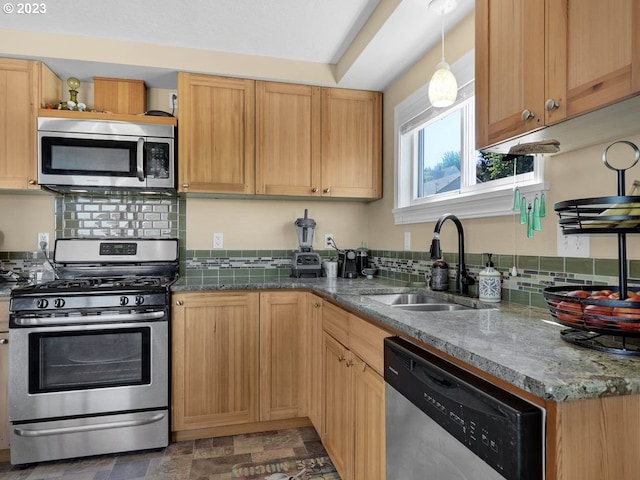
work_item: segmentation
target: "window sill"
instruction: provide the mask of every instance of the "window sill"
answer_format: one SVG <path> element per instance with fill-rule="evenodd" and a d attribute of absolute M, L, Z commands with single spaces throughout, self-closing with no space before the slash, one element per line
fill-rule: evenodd
<path fill-rule="evenodd" d="M 394 220 L 396 225 L 403 224 L 421 223 L 435 221 L 443 215 L 448 213 L 453 214 L 462 219 L 509 215 L 516 214 L 513 210 L 513 187 L 481 193 L 473 192 L 463 193 L 410 206 L 393 209 Z M 519 186 L 521 194 L 527 198 L 534 198 L 535 194 L 548 189 L 548 185 L 543 182 Z"/>

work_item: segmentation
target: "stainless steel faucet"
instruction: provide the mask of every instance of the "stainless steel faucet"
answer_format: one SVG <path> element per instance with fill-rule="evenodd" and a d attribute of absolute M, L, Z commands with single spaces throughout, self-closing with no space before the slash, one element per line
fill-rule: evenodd
<path fill-rule="evenodd" d="M 455 280 L 456 292 L 465 295 L 469 295 L 469 286 L 475 284 L 475 280 L 469 275 L 466 268 L 464 250 L 464 232 L 463 227 L 459 219 L 454 214 L 444 214 L 437 220 L 434 230 L 434 237 L 431 244 L 430 253 L 431 259 L 434 260 L 441 258 L 442 254 L 439 237 L 443 223 L 448 219 L 453 221 L 457 228 L 458 236 L 458 251 L 459 261 Z"/>

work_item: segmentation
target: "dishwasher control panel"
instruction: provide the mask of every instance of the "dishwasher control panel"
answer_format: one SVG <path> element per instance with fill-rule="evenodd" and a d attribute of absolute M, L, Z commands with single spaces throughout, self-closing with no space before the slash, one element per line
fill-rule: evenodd
<path fill-rule="evenodd" d="M 385 382 L 438 424 L 446 431 L 508 480 L 541 480 L 543 476 L 543 428 L 544 417 L 542 409 L 506 391 L 411 343 L 398 338 L 385 339 Z"/>

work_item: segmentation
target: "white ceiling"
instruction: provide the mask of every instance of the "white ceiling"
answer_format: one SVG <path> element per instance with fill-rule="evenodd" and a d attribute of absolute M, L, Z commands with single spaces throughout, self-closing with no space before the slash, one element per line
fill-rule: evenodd
<path fill-rule="evenodd" d="M 429 0 L 192 0 L 181 2 L 173 0 L 57 0 L 46 3 L 46 13 L 37 15 L 0 14 L 0 28 L 132 41 L 151 44 L 183 47 L 337 65 L 337 84 L 341 87 L 383 90 L 412 64 L 440 41 L 440 17 L 428 8 Z M 45 58 L 48 65 L 63 78 L 76 75 L 82 81 L 88 81 L 94 76 L 103 76 L 144 79 L 150 87 L 175 88 L 175 72 L 165 69 L 152 69 Z M 458 0 L 458 8 L 445 16 L 445 32 L 474 9 L 474 0 Z"/>

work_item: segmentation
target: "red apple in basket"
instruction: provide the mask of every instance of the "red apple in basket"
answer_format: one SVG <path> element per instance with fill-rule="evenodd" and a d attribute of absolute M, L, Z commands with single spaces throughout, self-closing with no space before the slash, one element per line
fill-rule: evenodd
<path fill-rule="evenodd" d="M 588 298 L 591 294 L 591 293 L 585 290 L 575 290 L 573 291 L 567 292 L 566 295 L 572 297 L 584 298 Z"/>
<path fill-rule="evenodd" d="M 561 301 L 557 306 L 557 318 L 562 321 L 569 323 L 582 323 L 583 316 L 582 315 L 582 309 L 580 304 L 575 302 L 565 301 Z"/>
<path fill-rule="evenodd" d="M 584 312 L 586 323 L 589 326 L 600 328 L 606 328 L 609 323 L 608 319 L 598 318 L 598 316 L 611 316 L 613 313 L 613 307 L 604 306 L 598 305 L 586 305 L 584 308 Z"/>
<path fill-rule="evenodd" d="M 640 308 L 624 307 L 617 307 L 613 309 L 613 315 L 617 317 L 633 320 L 635 321 L 630 322 L 616 322 L 616 326 L 621 329 L 625 330 L 640 331 Z"/>

